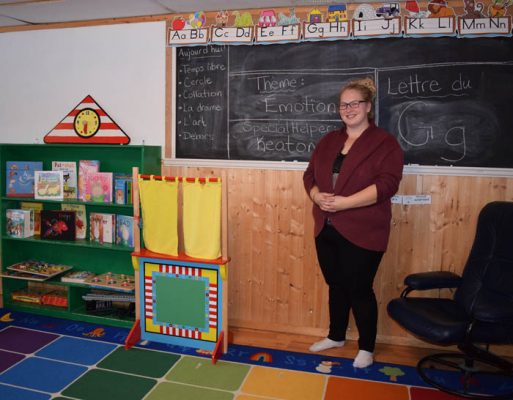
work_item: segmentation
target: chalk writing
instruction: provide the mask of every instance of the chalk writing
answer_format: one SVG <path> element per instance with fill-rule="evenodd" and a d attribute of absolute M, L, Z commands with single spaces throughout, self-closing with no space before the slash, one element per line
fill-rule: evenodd
<path fill-rule="evenodd" d="M 222 156 L 225 150 L 226 112 L 225 100 L 226 94 L 225 88 L 226 84 L 227 59 L 226 58 L 227 48 L 223 46 L 210 47 L 182 48 L 177 49 L 177 56 L 180 61 L 180 66 L 177 72 L 177 93 L 176 120 L 177 154 L 188 148 L 193 148 L 194 152 L 188 155 L 193 158 L 200 154 L 211 153 L 218 156 Z"/>
<path fill-rule="evenodd" d="M 338 105 L 338 92 L 345 82 L 358 77 L 370 77 L 376 82 L 378 90 L 375 105 L 375 122 L 395 136 L 405 152 L 405 163 L 426 165 L 446 165 L 513 168 L 513 158 L 510 153 L 513 146 L 513 114 L 510 109 L 513 86 L 513 42 L 508 38 L 485 38 L 464 40 L 446 37 L 415 40 L 396 39 L 356 41 L 312 42 L 266 46 L 217 46 L 177 48 L 176 88 L 174 124 L 177 156 L 183 158 L 207 158 L 254 160 L 308 161 L 317 142 L 327 133 L 341 127 Z M 357 24 L 360 34 L 368 35 L 398 28 L 398 20 L 381 20 Z M 454 18 L 431 21 L 424 18 L 411 18 L 405 27 L 418 33 L 431 29 L 434 23 L 454 27 Z M 319 29 L 331 29 L 336 33 L 344 24 L 306 24 L 314 41 Z M 476 30 L 483 21 L 468 21 L 464 22 L 467 30 Z M 266 35 L 278 34 L 283 28 L 262 30 Z"/>

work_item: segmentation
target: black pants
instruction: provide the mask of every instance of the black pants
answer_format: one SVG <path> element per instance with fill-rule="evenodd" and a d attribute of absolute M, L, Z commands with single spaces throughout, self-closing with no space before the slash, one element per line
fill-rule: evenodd
<path fill-rule="evenodd" d="M 352 309 L 359 335 L 359 349 L 374 352 L 377 327 L 377 303 L 373 288 L 373 281 L 383 253 L 364 249 L 351 243 L 330 225 L 326 225 L 316 239 L 316 245 L 318 260 L 325 280 L 329 287 L 329 305 L 330 325 L 328 338 L 335 341 L 345 340 L 350 310 Z"/>

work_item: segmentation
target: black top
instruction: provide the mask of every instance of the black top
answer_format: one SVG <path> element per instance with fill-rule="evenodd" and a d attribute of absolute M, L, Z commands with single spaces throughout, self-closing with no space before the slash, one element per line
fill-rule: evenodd
<path fill-rule="evenodd" d="M 332 179 L 332 183 L 334 189 L 343 161 L 346 156 L 346 155 L 343 154 L 339 152 L 333 164 L 332 171 L 333 174 Z"/>
<path fill-rule="evenodd" d="M 344 159 L 346 155 L 342 154 L 343 153 L 338 153 L 337 157 L 334 162 L 333 165 L 332 169 L 332 173 L 339 173 Z"/>

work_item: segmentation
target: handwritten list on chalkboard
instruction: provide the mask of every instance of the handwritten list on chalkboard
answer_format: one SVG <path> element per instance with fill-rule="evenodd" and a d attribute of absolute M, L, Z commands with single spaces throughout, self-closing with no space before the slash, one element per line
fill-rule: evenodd
<path fill-rule="evenodd" d="M 509 110 L 513 97 L 513 41 L 509 38 L 482 38 L 477 39 L 431 38 L 427 39 L 376 39 L 361 41 L 341 41 L 260 46 L 216 46 L 176 48 L 176 158 L 283 161 L 308 161 L 316 144 L 325 133 L 342 126 L 338 112 L 339 89 L 350 79 L 369 76 L 375 80 L 378 90 L 375 106 L 377 124 L 396 136 L 404 151 L 406 164 L 513 168 L 513 113 Z"/>
<path fill-rule="evenodd" d="M 200 158 L 227 158 L 227 125 L 228 73 L 227 47 L 214 46 L 202 47 L 182 48 L 178 49 L 177 87 L 176 130 L 177 131 L 176 152 L 179 157 Z"/>

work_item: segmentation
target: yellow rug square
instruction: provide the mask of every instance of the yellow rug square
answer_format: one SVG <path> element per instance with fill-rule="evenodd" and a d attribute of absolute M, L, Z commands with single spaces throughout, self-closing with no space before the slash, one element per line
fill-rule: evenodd
<path fill-rule="evenodd" d="M 241 389 L 241 394 L 247 395 L 264 396 L 286 400 L 318 400 L 323 398 L 326 381 L 326 376 L 309 373 L 256 366 L 252 368 L 245 381 Z"/>

